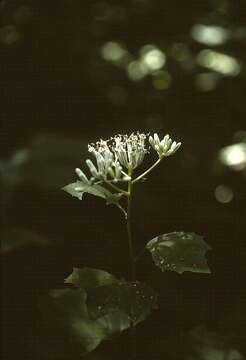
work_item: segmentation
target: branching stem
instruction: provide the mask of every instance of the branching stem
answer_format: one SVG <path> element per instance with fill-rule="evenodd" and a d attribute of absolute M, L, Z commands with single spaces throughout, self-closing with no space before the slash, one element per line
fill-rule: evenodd
<path fill-rule="evenodd" d="M 152 166 L 139 176 L 132 181 L 131 183 L 133 184 L 137 182 L 151 171 L 160 163 L 162 159 L 160 157 Z"/>

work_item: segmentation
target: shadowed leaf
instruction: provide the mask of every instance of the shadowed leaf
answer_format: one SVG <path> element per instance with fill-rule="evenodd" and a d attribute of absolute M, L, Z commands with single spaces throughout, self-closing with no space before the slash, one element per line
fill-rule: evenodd
<path fill-rule="evenodd" d="M 69 283 L 77 286 L 76 289 L 69 288 L 56 290 L 52 290 L 47 296 L 41 296 L 39 299 L 39 305 L 41 313 L 41 349 L 47 354 L 49 359 L 57 359 L 58 357 L 71 356 L 79 353 L 84 354 L 91 351 L 97 347 L 102 340 L 111 338 L 113 334 L 118 333 L 130 327 L 132 323 L 137 323 L 144 320 L 156 306 L 156 293 L 148 286 L 139 282 L 130 282 L 116 279 L 114 276 L 102 270 L 87 268 L 80 269 L 74 268 L 72 273 L 65 279 L 65 283 Z"/>
<path fill-rule="evenodd" d="M 116 283 L 95 288 L 88 292 L 87 304 L 89 313 L 92 318 L 96 319 L 108 314 L 116 313 L 120 311 L 125 314 L 132 323 L 136 324 L 144 320 L 156 306 L 157 297 L 154 291 L 147 285 L 138 281 L 130 282 L 122 280 Z"/>
<path fill-rule="evenodd" d="M 116 312 L 120 312 L 124 314 L 133 322 L 137 323 L 145 319 L 156 305 L 156 293 L 147 285 L 137 281 L 133 282 L 116 279 L 113 275 L 101 270 L 89 268 L 77 269 L 79 268 L 74 268 L 72 273 L 65 279 L 65 283 L 71 283 L 86 290 L 87 294 L 87 301 L 88 311 L 92 319 L 97 319 L 103 316 Z"/>
<path fill-rule="evenodd" d="M 79 354 L 83 355 L 95 349 L 100 343 L 104 339 L 111 335 L 114 331 L 113 329 L 115 325 L 111 325 L 111 318 L 101 319 L 98 321 L 91 320 L 87 312 L 86 297 L 86 292 L 82 289 L 59 289 L 51 291 L 47 296 L 39 297 L 39 306 L 41 314 L 41 320 L 40 347 L 39 351 L 44 352 L 45 358 L 54 359 L 72 357 Z M 127 327 L 124 321 L 123 328 Z"/>

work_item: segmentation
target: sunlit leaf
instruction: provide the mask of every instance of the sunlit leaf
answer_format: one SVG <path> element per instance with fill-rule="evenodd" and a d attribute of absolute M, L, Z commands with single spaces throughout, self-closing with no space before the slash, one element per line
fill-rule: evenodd
<path fill-rule="evenodd" d="M 164 234 L 156 237 L 149 242 L 146 246 L 149 251 L 151 252 L 153 260 L 158 267 L 163 271 L 176 271 L 177 273 L 181 274 L 185 271 L 204 273 L 210 273 L 210 270 L 207 264 L 205 254 L 210 248 L 205 242 L 202 237 L 194 233 L 174 232 L 172 233 Z"/>
<path fill-rule="evenodd" d="M 81 181 L 78 181 L 74 183 L 69 184 L 61 189 L 68 193 L 74 197 L 77 197 L 81 201 L 84 193 L 88 193 L 105 199 L 107 205 L 114 205 L 118 203 L 122 195 L 121 193 L 116 193 L 114 194 L 110 192 L 110 191 L 99 185 L 89 185 L 85 184 Z"/>
<path fill-rule="evenodd" d="M 99 185 L 89 185 L 85 184 L 81 181 L 78 181 L 74 183 L 69 184 L 61 189 L 68 193 L 74 197 L 77 197 L 81 201 L 84 193 L 88 193 L 105 199 L 112 195 L 111 194 L 107 189 L 106 189 Z"/>

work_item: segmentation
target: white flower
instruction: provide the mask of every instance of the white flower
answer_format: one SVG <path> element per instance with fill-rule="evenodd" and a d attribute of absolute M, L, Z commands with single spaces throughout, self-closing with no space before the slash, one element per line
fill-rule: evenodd
<path fill-rule="evenodd" d="M 155 132 L 154 137 L 150 136 L 149 138 L 149 142 L 154 150 L 158 153 L 159 157 L 161 158 L 172 155 L 178 150 L 181 145 L 181 142 L 176 143 L 175 141 L 173 142 L 171 138 L 167 135 L 160 141 L 159 137 Z"/>
<path fill-rule="evenodd" d="M 89 181 L 87 177 L 81 169 L 77 168 L 76 167 L 75 171 L 78 176 L 83 183 L 87 185 L 91 185 L 91 181 L 90 180 Z"/>
<path fill-rule="evenodd" d="M 134 169 L 139 166 L 142 162 L 144 158 L 147 151 L 145 147 L 145 143 L 146 135 L 138 132 L 136 133 L 132 133 L 130 136 L 126 135 L 116 135 L 113 139 L 113 145 L 111 145 L 112 150 L 119 161 L 121 165 L 128 169 Z"/>
<path fill-rule="evenodd" d="M 84 184 L 89 185 L 93 184 L 97 180 L 105 181 L 109 180 L 114 182 L 123 181 L 128 181 L 132 179 L 122 171 L 122 167 L 114 153 L 110 150 L 107 144 L 107 141 L 101 140 L 94 144 L 88 145 L 88 150 L 95 156 L 96 160 L 96 165 L 89 159 L 85 160 L 92 176 L 89 180 L 81 169 L 77 168 L 75 170 L 80 179 Z"/>

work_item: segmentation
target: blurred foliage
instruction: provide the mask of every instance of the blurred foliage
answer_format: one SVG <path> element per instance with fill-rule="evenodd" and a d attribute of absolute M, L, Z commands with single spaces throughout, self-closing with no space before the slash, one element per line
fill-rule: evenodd
<path fill-rule="evenodd" d="M 25 248 L 27 246 L 47 246 L 50 242 L 45 238 L 40 235 L 30 231 L 22 229 L 10 229 L 12 230 L 6 231 L 1 233 L 1 244 L 0 253 L 6 253 L 18 250 L 19 249 Z"/>

